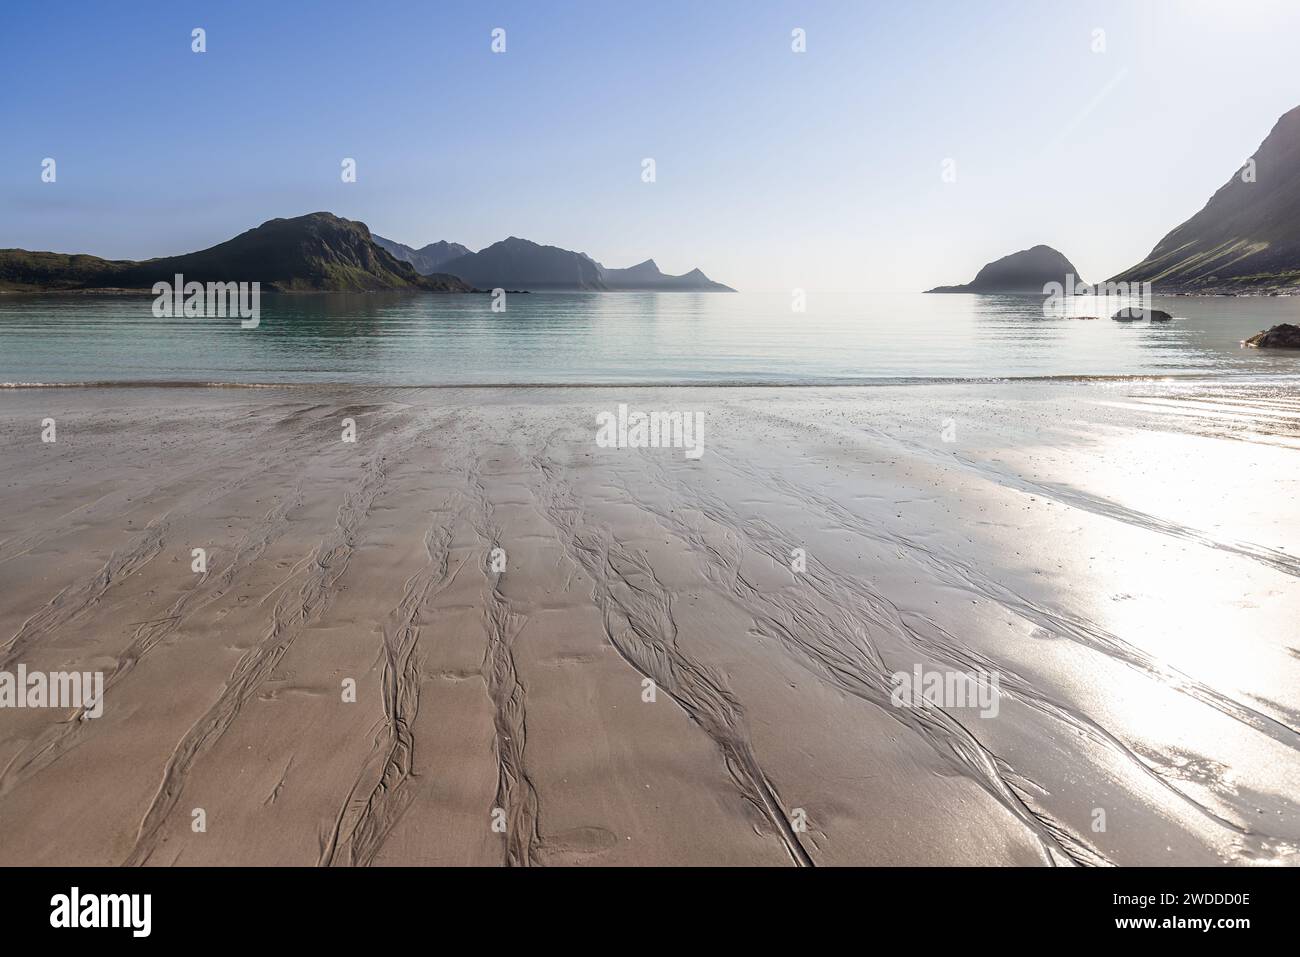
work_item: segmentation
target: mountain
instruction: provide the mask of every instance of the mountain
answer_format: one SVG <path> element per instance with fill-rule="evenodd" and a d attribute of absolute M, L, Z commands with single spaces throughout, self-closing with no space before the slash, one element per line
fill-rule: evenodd
<path fill-rule="evenodd" d="M 620 269 L 601 266 L 601 275 L 607 289 L 614 290 L 677 291 L 699 291 L 736 292 L 731 287 L 712 281 L 698 268 L 682 275 L 669 275 L 661 272 L 654 260 L 650 259 L 631 267 Z"/>
<path fill-rule="evenodd" d="M 30 251 L 18 249 L 0 250 L 0 289 L 23 290 L 76 289 L 147 289 L 180 273 L 189 281 L 259 281 L 264 291 L 360 291 L 396 289 L 466 292 L 472 287 L 547 290 L 590 290 L 735 291 L 711 280 L 697 269 L 678 277 L 662 273 L 652 259 L 626 269 L 606 269 L 585 254 L 511 237 L 476 253 L 459 244 L 441 241 L 416 249 L 372 234 L 365 224 L 321 212 L 290 219 L 274 219 L 214 247 L 189 254 L 142 261 L 107 260 L 88 255 Z"/>
<path fill-rule="evenodd" d="M 193 253 L 138 262 L 106 260 L 86 255 L 34 252 L 18 249 L 0 250 L 0 289 L 149 289 L 157 281 L 172 281 L 176 273 L 183 274 L 187 282 L 260 282 L 263 291 L 366 291 L 390 289 L 423 289 L 432 291 L 465 292 L 470 288 L 457 277 L 444 275 L 423 276 L 375 243 L 366 225 L 320 212 L 291 219 L 274 219 L 221 244 Z"/>
<path fill-rule="evenodd" d="M 607 268 L 582 253 L 511 237 L 475 253 L 458 244 L 443 242 L 431 243 L 420 250 L 376 236 L 375 241 L 399 259 L 412 263 L 419 272 L 427 274 L 435 270 L 456 275 L 477 287 L 534 290 L 655 291 L 701 291 L 734 292 L 732 288 L 710 280 L 699 268 L 678 276 L 662 273 L 653 259 L 624 269 Z"/>
<path fill-rule="evenodd" d="M 442 241 L 431 243 L 417 250 L 409 246 L 372 234 L 373 241 L 398 259 L 412 264 L 418 273 L 426 275 L 441 271 L 439 267 L 450 260 L 471 253 L 470 249 L 461 244 Z"/>
<path fill-rule="evenodd" d="M 1150 282 L 1160 291 L 1198 291 L 1300 287 L 1300 106 L 1282 116 L 1251 158 L 1254 168 L 1248 163 L 1234 173 L 1198 213 L 1166 235 L 1142 262 L 1117 275 L 1113 281 Z"/>
<path fill-rule="evenodd" d="M 495 288 L 533 290 L 605 290 L 600 266 L 584 254 L 536 243 L 515 237 L 509 237 L 478 252 L 465 254 L 442 264 L 443 270 L 479 288 L 490 289 Z"/>
<path fill-rule="evenodd" d="M 1046 285 L 1054 282 L 1066 287 L 1067 277 L 1072 277 L 1074 285 L 1083 282 L 1074 266 L 1063 254 L 1048 246 L 1041 244 L 1001 258 L 984 266 L 970 283 L 964 285 L 936 287 L 926 291 L 930 293 L 1043 293 Z M 1076 286 L 1070 285 L 1072 291 Z"/>

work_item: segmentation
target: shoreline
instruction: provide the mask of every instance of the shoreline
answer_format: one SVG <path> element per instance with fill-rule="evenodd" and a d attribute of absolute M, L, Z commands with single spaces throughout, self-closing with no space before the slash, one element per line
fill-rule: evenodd
<path fill-rule="evenodd" d="M 1300 296 L 1300 287 L 1270 287 L 1265 291 L 1233 290 L 1213 291 L 1200 291 L 1192 289 L 1152 289 L 1152 298 L 1288 298 Z M 57 288 L 0 288 L 0 295 L 88 295 L 153 297 L 154 293 L 149 287 Z M 740 293 L 743 290 L 681 289 L 592 289 L 553 287 L 553 288 L 505 290 L 510 295 L 555 293 L 592 295 L 661 293 L 670 294 Z M 262 295 L 353 295 L 364 294 L 450 292 L 412 287 L 361 289 L 277 289 L 267 287 Z M 868 293 L 875 295 L 943 295 L 1014 296 L 1049 298 L 1051 294 L 1034 291 L 991 291 L 960 290 L 955 287 L 935 287 L 930 289 Z M 816 292 L 821 295 L 863 294 L 862 292 L 844 291 Z M 490 294 L 491 290 L 472 288 L 456 295 L 469 293 Z M 772 290 L 753 290 L 758 294 L 777 294 Z"/>
<path fill-rule="evenodd" d="M 288 382 L 231 382 L 188 380 L 115 380 L 72 382 L 0 382 L 0 390 L 73 389 L 354 389 L 435 390 L 516 389 L 792 389 L 842 389 L 937 385 L 990 385 L 1024 383 L 1064 383 L 1187 382 L 1228 383 L 1236 381 L 1251 385 L 1265 379 L 1277 379 L 1292 383 L 1295 377 L 1284 373 L 1260 372 L 1221 373 L 1179 372 L 1175 373 L 1076 374 L 970 377 L 901 377 L 828 381 L 770 381 L 724 380 L 699 381 L 643 380 L 623 382 L 487 382 L 422 384 L 336 381 Z"/>

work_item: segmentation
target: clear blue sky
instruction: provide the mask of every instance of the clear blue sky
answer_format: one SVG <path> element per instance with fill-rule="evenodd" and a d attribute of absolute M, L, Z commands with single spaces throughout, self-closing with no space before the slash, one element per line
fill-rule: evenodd
<path fill-rule="evenodd" d="M 1281 114 L 1300 103 L 1300 4 L 1293 0 L 826 2 L 402 2 L 398 0 L 41 2 L 4 0 L 0 13 L 0 245 L 137 258 L 201 249 L 270 218 L 327 209 L 412 246 L 444 238 L 478 248 L 511 234 L 583 251 L 614 267 L 654 257 L 666 271 L 703 270 L 745 290 L 911 290 L 968 279 L 984 261 L 1042 241 L 1060 248 L 1094 282 L 1138 261 L 1167 230 L 1197 210 L 1255 148 Z M 358 160 L 358 183 L 340 182 L 342 158 Z M 208 53 L 190 52 L 193 27 L 206 28 Z M 507 53 L 490 52 L 492 28 L 507 29 Z M 641 182 L 641 158 L 657 160 L 657 183 Z M 45 156 L 58 161 L 56 184 L 39 180 Z M 790 32 L 806 29 L 807 53 L 791 53 Z M 943 183 L 941 163 L 956 160 L 957 182 Z M 1105 29 L 1106 53 L 1091 50 L 1096 28 Z"/>

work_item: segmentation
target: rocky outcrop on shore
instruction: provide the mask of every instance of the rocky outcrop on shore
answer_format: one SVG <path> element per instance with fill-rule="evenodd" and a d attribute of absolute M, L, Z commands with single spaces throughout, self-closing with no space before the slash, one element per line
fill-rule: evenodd
<path fill-rule="evenodd" d="M 1300 349 L 1300 326 L 1292 324 L 1283 323 L 1261 332 L 1245 340 L 1244 345 L 1256 348 L 1289 348 Z"/>

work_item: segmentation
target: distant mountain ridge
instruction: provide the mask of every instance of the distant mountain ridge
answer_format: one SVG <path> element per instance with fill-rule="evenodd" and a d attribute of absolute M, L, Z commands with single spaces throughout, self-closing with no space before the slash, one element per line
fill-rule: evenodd
<path fill-rule="evenodd" d="M 700 291 L 735 292 L 731 287 L 711 280 L 698 268 L 682 275 L 670 275 L 662 272 L 652 258 L 639 264 L 622 269 L 602 267 L 602 279 L 610 290 L 667 291 Z"/>
<path fill-rule="evenodd" d="M 372 234 L 373 241 L 398 259 L 410 263 L 422 276 L 442 271 L 440 267 L 448 261 L 470 253 L 470 248 L 457 243 L 442 241 L 429 244 L 417 250 L 409 246 Z"/>
<path fill-rule="evenodd" d="M 171 282 L 178 273 L 188 282 L 259 282 L 263 291 L 367 291 L 408 289 L 447 292 L 468 292 L 471 288 L 461 279 L 447 275 L 423 275 L 374 242 L 366 224 L 319 212 L 288 219 L 273 219 L 213 247 L 188 254 L 140 261 L 115 261 L 87 255 L 0 249 L 0 290 L 150 289 L 156 281 Z"/>
<path fill-rule="evenodd" d="M 1040 244 L 1006 256 L 985 265 L 970 283 L 956 286 L 941 286 L 926 290 L 930 293 L 1044 293 L 1044 287 L 1051 282 L 1066 285 L 1068 277 L 1073 277 L 1068 288 L 1073 289 L 1083 281 L 1072 263 L 1063 254 L 1049 246 Z"/>
<path fill-rule="evenodd" d="M 584 254 L 551 246 L 546 246 L 516 237 L 509 237 L 475 253 L 471 252 L 444 263 L 441 268 L 479 288 L 499 288 L 529 290 L 606 290 L 599 265 Z"/>
<path fill-rule="evenodd" d="M 398 257 L 414 264 L 417 270 L 432 268 L 457 276 L 477 287 L 533 290 L 624 291 L 689 291 L 734 292 L 733 288 L 711 280 L 698 268 L 682 275 L 663 274 L 653 259 L 623 269 L 606 267 L 585 254 L 512 236 L 474 253 L 456 243 L 433 243 L 419 250 L 376 236 L 375 241 Z M 441 257 L 445 249 L 463 249 L 460 255 L 445 259 Z M 424 261 L 418 258 L 428 250 L 434 251 L 434 256 Z"/>
<path fill-rule="evenodd" d="M 1300 106 L 1282 115 L 1248 163 L 1233 174 L 1199 212 L 1167 234 L 1143 261 L 1114 277 L 1115 282 L 1151 282 L 1156 291 L 1200 291 L 1277 288 L 1290 290 L 1300 287 Z"/>

